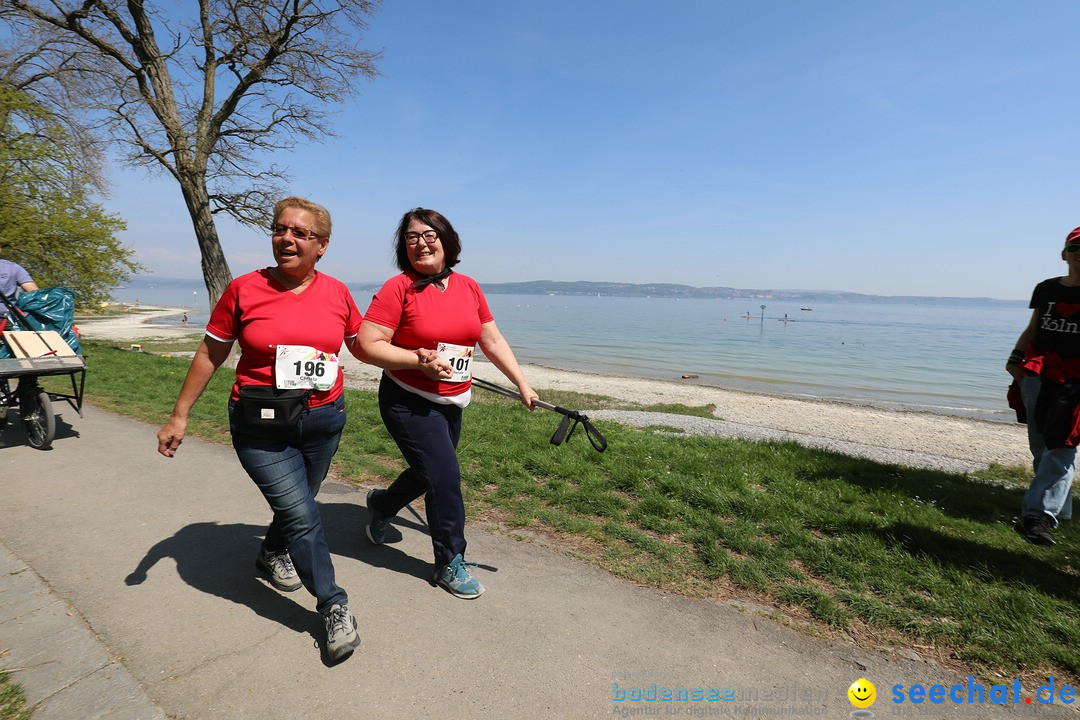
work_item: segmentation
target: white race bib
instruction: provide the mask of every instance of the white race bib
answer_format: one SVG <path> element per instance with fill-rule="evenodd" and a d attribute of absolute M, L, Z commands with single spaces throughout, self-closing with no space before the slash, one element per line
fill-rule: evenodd
<path fill-rule="evenodd" d="M 441 378 L 440 381 L 457 383 L 464 382 L 471 379 L 471 367 L 474 350 L 474 346 L 463 346 L 440 342 L 437 346 L 437 353 L 440 358 L 451 365 L 452 375 L 448 378 Z"/>
<path fill-rule="evenodd" d="M 333 387 L 338 377 L 339 361 L 335 354 L 322 352 L 308 346 L 278 345 L 276 350 L 275 373 L 275 386 L 279 389 L 314 389 L 318 391 L 325 391 Z"/>

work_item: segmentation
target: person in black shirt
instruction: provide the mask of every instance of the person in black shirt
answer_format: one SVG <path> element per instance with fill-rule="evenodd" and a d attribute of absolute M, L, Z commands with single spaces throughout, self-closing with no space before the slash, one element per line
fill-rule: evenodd
<path fill-rule="evenodd" d="M 1056 419 L 1046 411 L 1053 393 L 1060 397 L 1072 387 L 1069 382 L 1080 381 L 1080 227 L 1068 234 L 1061 256 L 1068 266 L 1068 275 L 1043 280 L 1035 287 L 1029 307 L 1033 310 L 1030 321 L 1020 336 L 1005 367 L 1019 385 L 1027 417 L 1029 444 L 1033 457 L 1034 476 L 1022 502 L 1019 532 L 1032 543 L 1047 545 L 1057 544 L 1053 532 L 1059 521 L 1071 519 L 1072 510 L 1071 487 L 1076 466 L 1080 427 L 1068 412 Z"/>

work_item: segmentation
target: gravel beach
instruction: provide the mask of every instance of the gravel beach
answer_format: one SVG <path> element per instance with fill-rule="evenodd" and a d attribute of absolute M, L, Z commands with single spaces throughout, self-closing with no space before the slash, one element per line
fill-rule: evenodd
<path fill-rule="evenodd" d="M 715 420 L 690 416 L 580 408 L 599 424 L 612 421 L 634 426 L 668 426 L 690 433 L 762 439 L 783 439 L 882 462 L 966 473 L 994 463 L 1005 465 L 1029 465 L 1025 426 L 1014 423 L 1000 423 L 947 415 L 889 410 L 853 404 L 758 394 L 697 385 L 685 380 L 668 381 L 590 374 L 525 364 L 525 373 L 542 398 L 544 389 L 590 393 L 642 404 L 669 403 L 715 406 Z M 126 341 L 147 338 L 167 338 L 200 332 L 201 327 L 151 324 L 152 319 L 181 314 L 183 310 L 142 308 L 140 312 L 99 319 L 80 319 L 77 323 L 85 338 Z M 343 351 L 342 357 L 347 387 L 375 389 L 381 370 L 359 362 Z M 506 385 L 503 375 L 487 362 L 477 361 L 474 372 L 476 377 Z M 1008 382 L 1002 371 L 1002 403 Z"/>

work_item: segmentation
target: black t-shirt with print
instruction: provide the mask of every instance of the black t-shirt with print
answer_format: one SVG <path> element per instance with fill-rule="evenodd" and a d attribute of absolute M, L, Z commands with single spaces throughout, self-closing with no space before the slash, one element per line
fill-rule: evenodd
<path fill-rule="evenodd" d="M 1045 280 L 1035 287 L 1029 307 L 1039 311 L 1039 319 L 1034 342 L 1035 349 L 1041 354 L 1048 352 L 1055 352 L 1067 359 L 1080 356 L 1080 287 L 1071 287 L 1063 285 L 1060 277 Z"/>

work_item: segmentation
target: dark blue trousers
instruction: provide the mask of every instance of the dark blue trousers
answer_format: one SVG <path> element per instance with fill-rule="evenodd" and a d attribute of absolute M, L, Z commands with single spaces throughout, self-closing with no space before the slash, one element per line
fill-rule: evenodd
<path fill-rule="evenodd" d="M 466 545 L 464 534 L 465 513 L 461 490 L 460 470 L 456 451 L 461 429 L 462 407 L 434 403 L 404 389 L 384 374 L 379 389 L 379 407 L 384 424 L 398 446 L 408 466 L 385 492 L 373 498 L 374 509 L 387 516 L 395 515 L 408 504 L 421 496 L 425 497 L 426 514 L 433 545 L 435 565 L 438 569 L 449 563 L 458 554 L 464 556 Z"/>

